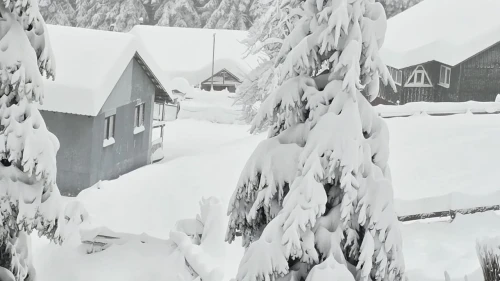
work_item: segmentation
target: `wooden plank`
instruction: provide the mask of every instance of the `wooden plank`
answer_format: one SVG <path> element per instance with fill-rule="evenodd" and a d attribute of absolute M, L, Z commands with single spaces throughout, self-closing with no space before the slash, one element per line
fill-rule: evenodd
<path fill-rule="evenodd" d="M 491 206 L 476 207 L 474 208 L 460 209 L 444 211 L 440 211 L 428 213 L 414 214 L 413 215 L 399 216 L 398 220 L 402 222 L 421 220 L 425 219 L 443 217 L 450 217 L 454 219 L 457 213 L 464 215 L 474 214 L 477 213 L 491 211 L 496 211 L 500 210 L 500 205 L 493 205 Z"/>

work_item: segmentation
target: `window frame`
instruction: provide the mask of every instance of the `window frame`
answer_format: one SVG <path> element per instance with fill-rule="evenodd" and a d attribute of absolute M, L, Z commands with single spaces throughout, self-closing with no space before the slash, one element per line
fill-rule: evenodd
<path fill-rule="evenodd" d="M 137 104 L 134 109 L 134 128 L 139 128 L 144 126 L 145 116 L 145 103 L 143 102 Z"/>
<path fill-rule="evenodd" d="M 446 65 L 441 65 L 440 67 L 439 82 L 438 84 L 446 88 L 449 88 L 451 83 L 451 67 L 445 66 Z"/>
<path fill-rule="evenodd" d="M 105 117 L 105 122 L 104 126 L 105 130 L 104 140 L 109 140 L 113 138 L 113 140 L 115 135 L 116 121 L 116 114 L 113 114 Z M 109 125 L 112 124 L 112 126 Z M 111 132 L 110 130 L 111 128 Z"/>
<path fill-rule="evenodd" d="M 409 77 L 405 85 L 405 87 L 433 87 L 433 86 L 432 82 L 425 69 L 422 65 L 418 65 Z M 426 79 L 430 83 L 426 84 Z M 417 81 L 419 77 L 420 75 L 420 81 Z"/>

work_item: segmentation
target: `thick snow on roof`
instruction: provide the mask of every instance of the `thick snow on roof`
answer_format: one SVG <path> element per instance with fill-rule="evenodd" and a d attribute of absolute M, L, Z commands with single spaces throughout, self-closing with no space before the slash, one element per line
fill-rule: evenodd
<path fill-rule="evenodd" d="M 144 51 L 142 46 L 133 35 L 122 33 L 60 26 L 48 25 L 49 35 L 57 66 L 57 73 L 55 81 L 45 80 L 44 99 L 43 104 L 38 107 L 43 110 L 93 116 L 97 115 L 130 61 L 137 52 L 155 75 L 160 71 L 148 53 Z M 158 77 L 160 83 L 164 84 L 165 80 Z"/>
<path fill-rule="evenodd" d="M 405 11 L 388 20 L 387 30 L 384 44 L 381 50 L 381 56 L 386 64 L 399 69 L 434 60 L 453 66 L 461 62 L 500 41 L 500 0 L 425 0 Z"/>
<path fill-rule="evenodd" d="M 148 26 L 140 25 L 133 28 L 130 33 L 138 36 L 148 51 L 169 77 L 185 77 L 192 85 L 197 84 L 210 77 L 211 73 L 213 50 L 213 34 L 216 33 L 215 54 L 215 72 L 224 68 L 236 75 L 240 76 L 248 73 L 259 64 L 259 56 L 251 56 L 245 57 L 245 53 L 247 48 L 241 41 L 245 39 L 247 35 L 247 31 L 222 30 L 187 28 Z"/>

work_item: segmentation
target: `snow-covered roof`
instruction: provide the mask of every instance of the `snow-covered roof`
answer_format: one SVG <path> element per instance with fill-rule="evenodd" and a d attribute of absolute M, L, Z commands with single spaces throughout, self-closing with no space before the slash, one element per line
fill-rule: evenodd
<path fill-rule="evenodd" d="M 70 27 L 48 25 L 48 30 L 56 62 L 56 76 L 55 81 L 45 80 L 44 97 L 43 104 L 38 107 L 43 110 L 92 116 L 96 116 L 99 112 L 132 58 L 138 54 L 157 79 L 161 87 L 166 86 L 167 80 L 156 73 L 161 73 L 160 69 L 151 58 L 137 38 L 130 34 Z"/>
<path fill-rule="evenodd" d="M 425 0 L 388 20 L 388 24 L 384 44 L 380 52 L 384 62 L 388 65 L 399 69 L 434 60 L 449 65 L 454 66 L 493 45 L 500 41 L 500 0 Z"/>
<path fill-rule="evenodd" d="M 146 47 L 148 51 L 168 76 L 172 78 L 179 77 L 183 77 L 188 80 L 190 84 L 195 85 L 210 77 L 212 69 L 213 43 L 213 34 L 216 33 L 215 54 L 215 73 L 225 68 L 234 74 L 242 78 L 258 65 L 259 60 L 259 56 L 255 55 L 245 57 L 245 53 L 247 48 L 241 41 L 245 39 L 248 33 L 245 31 L 223 30 L 188 28 L 149 26 L 140 25 L 133 28 L 130 32 L 139 37 L 141 41 Z"/>

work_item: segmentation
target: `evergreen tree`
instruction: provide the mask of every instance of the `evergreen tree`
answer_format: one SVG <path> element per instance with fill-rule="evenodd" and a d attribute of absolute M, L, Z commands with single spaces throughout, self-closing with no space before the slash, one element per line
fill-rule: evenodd
<path fill-rule="evenodd" d="M 184 27 L 201 28 L 201 20 L 199 14 L 198 16 L 197 8 L 200 4 L 194 0 L 164 0 L 162 4 L 158 8 L 155 15 L 155 19 L 157 20 L 157 25 L 162 26 L 180 27 Z"/>
<path fill-rule="evenodd" d="M 76 14 L 77 27 L 105 30 L 109 30 L 110 26 L 114 25 L 114 31 L 127 32 L 140 23 L 139 19 L 143 18 L 145 22 L 149 22 L 148 14 L 141 0 L 77 0 L 76 5 L 77 5 Z"/>
<path fill-rule="evenodd" d="M 75 9 L 68 0 L 52 0 L 47 3 L 43 2 L 46 5 L 42 5 L 42 2 L 40 2 L 40 12 L 42 16 L 48 24 L 60 25 L 67 26 L 76 26 L 75 15 Z"/>
<path fill-rule="evenodd" d="M 59 145 L 57 138 L 47 130 L 45 123 L 37 108 L 36 102 L 43 102 L 43 75 L 54 78 L 55 64 L 46 27 L 35 0 L 2 0 L 0 4 L 0 43 L 3 47 L 0 56 L 0 216 L 0 274 L 4 280 L 31 280 L 35 274 L 30 259 L 29 233 L 34 230 L 55 242 L 60 243 L 64 240 L 66 226 L 65 222 L 74 221 L 74 216 L 65 211 L 60 218 L 60 195 L 56 183 L 56 155 Z M 77 204 L 72 204 L 68 210 L 81 219 L 85 217 Z"/>
<path fill-rule="evenodd" d="M 254 10 L 264 12 L 254 23 L 250 30 L 247 38 L 243 42 L 248 48 L 248 54 L 254 55 L 260 53 L 264 53 L 271 60 L 266 62 L 265 61 L 250 74 L 237 89 L 235 103 L 242 106 L 242 119 L 249 123 L 253 119 L 257 112 L 258 106 L 272 91 L 276 89 L 279 76 L 276 69 L 271 61 L 278 55 L 282 43 L 285 37 L 289 32 L 287 25 L 292 24 L 296 17 L 288 15 L 291 11 L 290 9 L 282 11 L 278 6 L 279 2 L 274 2 L 266 0 L 255 0 Z"/>
<path fill-rule="evenodd" d="M 230 217 L 226 240 L 232 242 L 237 233 L 241 233 L 246 251 L 238 269 L 237 280 L 299 280 L 314 281 L 331 279 L 340 280 L 404 280 L 404 262 L 399 224 L 394 209 L 390 170 L 388 166 L 388 129 L 383 119 L 376 114 L 365 95 L 372 99 L 378 94 L 379 82 L 394 84 L 386 67 L 380 59 L 378 52 L 383 42 L 386 26 L 386 16 L 382 5 L 371 0 L 279 0 L 277 5 L 281 11 L 288 11 L 281 26 L 286 35 L 273 62 L 279 76 L 277 88 L 265 99 L 252 123 L 252 132 L 262 128 L 266 123 L 270 123 L 269 138 L 260 143 L 246 164 L 233 195 L 228 209 Z"/>
<path fill-rule="evenodd" d="M 215 29 L 247 30 L 251 25 L 252 20 L 249 18 L 248 14 L 254 0 L 211 0 L 200 10 L 204 16 L 202 16 L 204 24 L 204 28 Z"/>
<path fill-rule="evenodd" d="M 423 0 L 380 0 L 380 3 L 383 5 L 387 15 L 387 19 L 392 17 L 421 2 Z"/>

